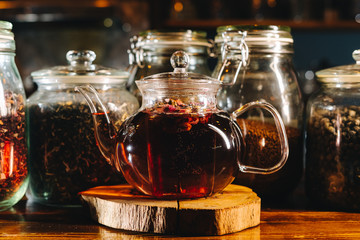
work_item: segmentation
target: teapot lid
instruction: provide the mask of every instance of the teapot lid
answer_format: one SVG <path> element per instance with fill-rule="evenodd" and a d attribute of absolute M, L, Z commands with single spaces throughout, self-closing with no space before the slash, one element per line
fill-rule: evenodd
<path fill-rule="evenodd" d="M 196 80 L 210 82 L 214 82 L 218 84 L 220 84 L 221 83 L 217 80 L 211 77 L 202 74 L 196 73 L 187 72 L 186 69 L 188 68 L 190 60 L 189 56 L 183 51 L 177 51 L 172 54 L 172 55 L 170 59 L 171 64 L 175 71 L 171 72 L 167 72 L 151 75 L 144 78 L 139 81 L 160 80 L 175 80 L 179 82 L 180 81 Z"/>
<path fill-rule="evenodd" d="M 70 65 L 64 66 L 57 66 L 46 69 L 39 70 L 31 73 L 31 75 L 34 80 L 34 82 L 42 84 L 67 83 L 119 83 L 126 82 L 129 76 L 128 72 L 111 68 L 104 67 L 99 65 L 93 64 L 93 62 L 96 58 L 96 53 L 90 50 L 79 51 L 71 50 L 66 53 L 66 58 L 69 64 Z"/>
<path fill-rule="evenodd" d="M 322 70 L 316 72 L 316 75 L 319 81 L 325 83 L 359 83 L 360 81 L 360 48 L 359 50 L 355 50 L 352 55 L 353 58 L 356 62 L 356 64 L 347 65 L 339 66 Z"/>

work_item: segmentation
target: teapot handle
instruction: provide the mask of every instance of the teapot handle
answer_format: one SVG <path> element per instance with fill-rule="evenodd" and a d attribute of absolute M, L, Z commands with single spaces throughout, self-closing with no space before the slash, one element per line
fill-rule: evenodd
<path fill-rule="evenodd" d="M 284 124 L 279 113 L 274 106 L 268 103 L 264 102 L 255 101 L 246 104 L 242 106 L 236 110 L 231 114 L 231 119 L 236 122 L 237 117 L 238 117 L 247 111 L 251 109 L 259 107 L 266 110 L 271 113 L 274 119 L 280 141 L 281 149 L 281 155 L 280 159 L 277 164 L 271 167 L 267 168 L 262 168 L 251 166 L 244 165 L 238 160 L 239 167 L 242 172 L 260 174 L 270 174 L 275 172 L 282 168 L 286 162 L 288 157 L 289 151 L 288 139 L 287 136 Z"/>

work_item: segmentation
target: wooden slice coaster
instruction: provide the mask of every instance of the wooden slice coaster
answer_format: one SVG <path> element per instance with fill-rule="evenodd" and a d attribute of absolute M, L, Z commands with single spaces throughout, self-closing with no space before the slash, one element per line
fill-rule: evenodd
<path fill-rule="evenodd" d="M 185 235 L 222 235 L 240 231 L 260 224 L 260 198 L 250 189 L 246 187 L 237 185 L 230 185 L 221 192 L 210 197 L 206 198 L 182 200 L 159 200 L 141 194 L 129 185 L 118 185 L 116 186 L 104 186 L 96 187 L 80 193 L 82 198 L 90 208 L 91 216 L 99 223 L 112 228 L 142 232 L 153 233 Z"/>

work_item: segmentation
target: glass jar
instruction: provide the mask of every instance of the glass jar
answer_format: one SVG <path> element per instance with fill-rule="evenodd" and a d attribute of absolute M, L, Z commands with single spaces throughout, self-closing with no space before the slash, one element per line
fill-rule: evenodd
<path fill-rule="evenodd" d="M 27 129 L 29 144 L 29 162 L 30 180 L 28 197 L 42 204 L 62 206 L 75 206 L 80 205 L 79 192 L 95 186 L 124 183 L 125 181 L 121 175 L 117 174 L 105 160 L 96 146 L 91 112 L 83 97 L 74 91 L 74 87 L 83 84 L 91 84 L 98 90 L 101 97 L 106 99 L 110 117 L 115 118 L 114 124 L 116 128 L 129 116 L 138 109 L 139 105 L 136 98 L 126 90 L 125 86 L 128 79 L 128 72 L 102 67 L 92 63 L 97 55 L 91 51 L 69 51 L 66 56 L 69 63 L 69 66 L 59 66 L 34 72 L 30 75 L 38 86 L 38 90 L 28 99 L 27 106 Z"/>
<path fill-rule="evenodd" d="M 131 72 L 128 84 L 128 88 L 140 101 L 141 97 L 140 91 L 134 81 L 153 74 L 172 71 L 172 67 L 170 63 L 170 58 L 174 51 L 181 50 L 187 52 L 190 58 L 188 69 L 191 72 L 207 75 L 211 75 L 211 71 L 208 66 L 208 62 L 213 46 L 206 37 L 206 33 L 201 31 L 194 31 L 190 30 L 180 31 L 167 31 L 149 30 L 140 33 L 130 39 L 131 43 L 131 50 L 128 51 L 129 55 L 129 62 L 130 66 L 129 71 Z"/>
<path fill-rule="evenodd" d="M 0 84 L 0 161 L 0 210 L 4 210 L 10 208 L 20 200 L 24 196 L 28 183 L 27 150 L 25 132 L 25 93 L 21 78 L 14 60 L 15 56 L 15 45 L 14 36 L 12 32 L 12 23 L 0 20 L 0 75 L 1 79 Z"/>
<path fill-rule="evenodd" d="M 270 103 L 279 111 L 285 124 L 288 137 L 290 150 L 287 164 L 277 173 L 270 175 L 239 175 L 234 182 L 253 188 L 255 192 L 259 194 L 265 202 L 282 199 L 293 191 L 300 181 L 303 171 L 303 139 L 302 135 L 303 123 L 303 104 L 299 86 L 292 62 L 293 48 L 293 40 L 288 26 L 267 26 L 251 25 L 249 26 L 222 26 L 217 29 L 217 34 L 215 38 L 215 50 L 218 57 L 218 63 L 212 75 L 224 83 L 217 96 L 220 108 L 230 112 L 248 102 L 258 100 Z M 278 141 L 274 129 L 274 124 L 269 119 L 270 115 L 258 109 L 255 109 L 238 121 L 245 134 L 245 138 L 251 139 L 253 143 L 247 148 L 257 148 L 259 155 L 248 158 L 248 164 L 254 164 L 260 162 L 265 165 L 278 155 L 279 151 L 275 148 L 271 151 L 264 152 L 263 147 L 267 145 L 271 146 Z M 246 56 L 247 48 L 249 56 Z"/>
<path fill-rule="evenodd" d="M 317 78 L 322 87 L 310 97 L 308 101 L 306 115 L 306 162 L 305 187 L 307 195 L 312 204 L 320 208 L 326 208 L 332 210 L 360 211 L 360 101 L 360 50 L 356 50 L 353 54 L 356 64 L 336 67 L 316 72 Z"/>

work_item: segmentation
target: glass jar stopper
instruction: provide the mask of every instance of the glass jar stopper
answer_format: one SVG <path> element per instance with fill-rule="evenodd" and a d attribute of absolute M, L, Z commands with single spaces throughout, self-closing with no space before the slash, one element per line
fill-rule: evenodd
<path fill-rule="evenodd" d="M 354 51 L 353 52 L 352 56 L 355 61 L 356 61 L 356 64 L 360 64 L 360 49 Z"/>
<path fill-rule="evenodd" d="M 342 84 L 355 83 L 359 84 L 360 82 L 360 49 L 356 49 L 358 50 L 353 51 L 352 55 L 353 59 L 357 62 L 354 64 L 338 66 L 322 70 L 316 72 L 317 80 L 322 83 L 336 83 L 336 84 L 340 83 Z"/>
<path fill-rule="evenodd" d="M 170 61 L 175 73 L 185 73 L 187 68 L 188 68 L 190 60 L 189 56 L 183 51 L 177 51 L 172 54 Z"/>
<path fill-rule="evenodd" d="M 82 65 L 87 66 L 91 66 L 93 61 L 96 59 L 96 53 L 90 50 L 76 51 L 78 50 L 71 50 L 67 52 L 66 57 L 67 60 L 70 65 L 76 67 L 74 66 Z"/>

